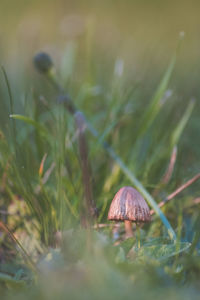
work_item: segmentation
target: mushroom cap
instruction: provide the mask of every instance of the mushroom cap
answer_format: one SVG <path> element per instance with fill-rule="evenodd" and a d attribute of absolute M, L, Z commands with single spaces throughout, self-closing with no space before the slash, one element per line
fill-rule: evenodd
<path fill-rule="evenodd" d="M 116 194 L 110 206 L 110 208 L 108 214 L 108 220 L 121 221 L 130 220 L 128 221 L 139 222 L 148 222 L 151 220 L 150 211 L 148 206 L 145 200 L 139 192 L 135 189 L 131 187 L 127 186 L 125 186 L 120 189 Z"/>

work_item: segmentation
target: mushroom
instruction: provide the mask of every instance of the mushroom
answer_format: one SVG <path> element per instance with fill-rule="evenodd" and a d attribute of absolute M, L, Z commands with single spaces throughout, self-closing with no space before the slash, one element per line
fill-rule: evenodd
<path fill-rule="evenodd" d="M 125 229 L 126 235 L 127 238 L 133 236 L 132 226 L 132 222 L 136 222 L 136 228 L 138 223 L 143 223 L 148 222 L 151 220 L 149 207 L 148 206 L 145 200 L 139 192 L 135 189 L 129 186 L 125 186 L 120 189 L 116 194 L 113 200 L 112 201 L 108 214 L 108 220 L 119 221 L 124 221 L 125 225 Z M 140 243 L 138 238 L 138 247 L 140 247 Z"/>

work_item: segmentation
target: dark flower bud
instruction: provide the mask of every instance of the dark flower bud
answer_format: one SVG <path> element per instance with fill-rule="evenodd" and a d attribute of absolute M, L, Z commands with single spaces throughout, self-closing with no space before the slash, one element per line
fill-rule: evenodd
<path fill-rule="evenodd" d="M 33 62 L 37 70 L 42 73 L 47 73 L 52 69 L 53 65 L 53 63 L 50 56 L 46 53 L 45 52 L 41 52 L 37 54 L 36 54 L 34 58 L 33 57 Z"/>

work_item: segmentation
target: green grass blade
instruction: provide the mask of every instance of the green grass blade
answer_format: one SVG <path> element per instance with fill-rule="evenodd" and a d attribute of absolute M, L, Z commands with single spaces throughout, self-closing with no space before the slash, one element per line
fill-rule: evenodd
<path fill-rule="evenodd" d="M 160 101 L 163 97 L 166 90 L 168 86 L 171 75 L 175 65 L 176 59 L 176 53 L 172 58 L 168 67 L 156 91 L 151 101 L 149 106 L 144 114 L 144 116 L 142 119 L 141 126 L 138 133 L 137 138 L 138 138 L 143 135 L 152 123 L 156 116 L 159 112 L 161 107 Z"/>
<path fill-rule="evenodd" d="M 90 158 L 92 158 L 92 157 L 95 153 L 100 145 L 101 148 L 101 146 L 107 137 L 111 132 L 112 130 L 113 132 L 114 128 L 118 122 L 116 121 L 112 122 L 108 127 L 107 126 L 103 133 L 99 136 L 97 141 L 95 145 L 92 149 L 91 151 L 90 149 Z"/>
<path fill-rule="evenodd" d="M 34 120 L 28 117 L 21 115 L 17 114 L 13 114 L 9 116 L 12 118 L 18 120 L 20 120 L 28 124 L 34 126 L 32 127 L 36 127 L 34 128 L 38 130 L 43 134 L 46 135 L 47 133 L 46 134 L 46 129 L 40 124 Z"/>
<path fill-rule="evenodd" d="M 195 105 L 195 101 L 193 98 L 189 103 L 182 117 L 177 126 L 173 132 L 171 139 L 171 147 L 173 148 L 178 142 L 185 127 L 191 115 Z"/>
<path fill-rule="evenodd" d="M 12 94 L 10 85 L 9 81 L 5 68 L 2 66 L 1 65 L 2 72 L 5 79 L 6 84 L 8 92 L 10 104 L 10 113 L 13 114 L 14 114 L 14 103 Z M 12 120 L 12 131 L 14 144 L 15 150 L 16 151 L 17 144 L 16 137 L 16 125 L 14 120 Z"/>

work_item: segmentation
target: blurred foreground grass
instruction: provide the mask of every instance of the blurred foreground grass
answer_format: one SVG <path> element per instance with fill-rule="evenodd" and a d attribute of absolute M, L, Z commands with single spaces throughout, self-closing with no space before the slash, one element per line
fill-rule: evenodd
<path fill-rule="evenodd" d="M 87 132 L 94 198 L 99 211 L 98 223 L 105 223 L 110 202 L 119 188 L 132 183 L 115 160 L 111 159 L 102 147 L 104 141 L 108 142 L 126 165 L 158 203 L 182 184 L 199 172 L 199 131 L 198 40 L 193 29 L 199 21 L 190 17 L 197 15 L 198 1 L 195 8 L 183 1 L 180 15 L 178 1 L 162 8 L 157 1 L 145 2 L 120 1 L 86 2 L 78 1 L 73 4 L 69 1 L 46 1 L 42 3 L 30 1 L 29 5 L 23 1 L 18 2 L 2 1 L 1 20 L 7 35 L 2 34 L 0 88 L 0 166 L 1 188 L 0 209 L 1 219 L 17 239 L 20 245 L 13 242 L 8 232 L 2 231 L 0 237 L 0 290 L 2 297 L 25 299 L 74 299 L 100 299 L 104 298 L 117 299 L 124 297 L 128 299 L 164 298 L 179 299 L 198 298 L 200 265 L 199 252 L 199 217 L 198 204 L 199 194 L 198 181 L 163 207 L 163 211 L 176 232 L 177 240 L 175 244 L 168 240 L 167 231 L 158 217 L 154 217 L 151 223 L 141 228 L 142 246 L 139 251 L 136 247 L 135 238 L 124 240 L 123 223 L 118 230 L 117 241 L 113 239 L 113 229 L 110 225 L 102 229 L 88 231 L 80 228 L 80 211 L 83 198 L 82 178 L 76 131 L 73 118 L 57 101 L 59 93 L 42 75 L 38 75 L 32 68 L 32 57 L 39 48 L 50 52 L 55 60 L 56 71 L 59 81 L 79 109 L 84 112 L 91 125 L 98 130 L 100 137 L 95 138 Z M 177 156 L 171 176 L 166 180 L 166 173 L 173 150 L 177 148 Z M 175 53 L 179 33 L 186 30 L 186 36 L 179 52 Z M 64 231 L 63 243 L 57 242 L 57 234 Z M 11 119 L 10 114 L 18 115 Z"/>

